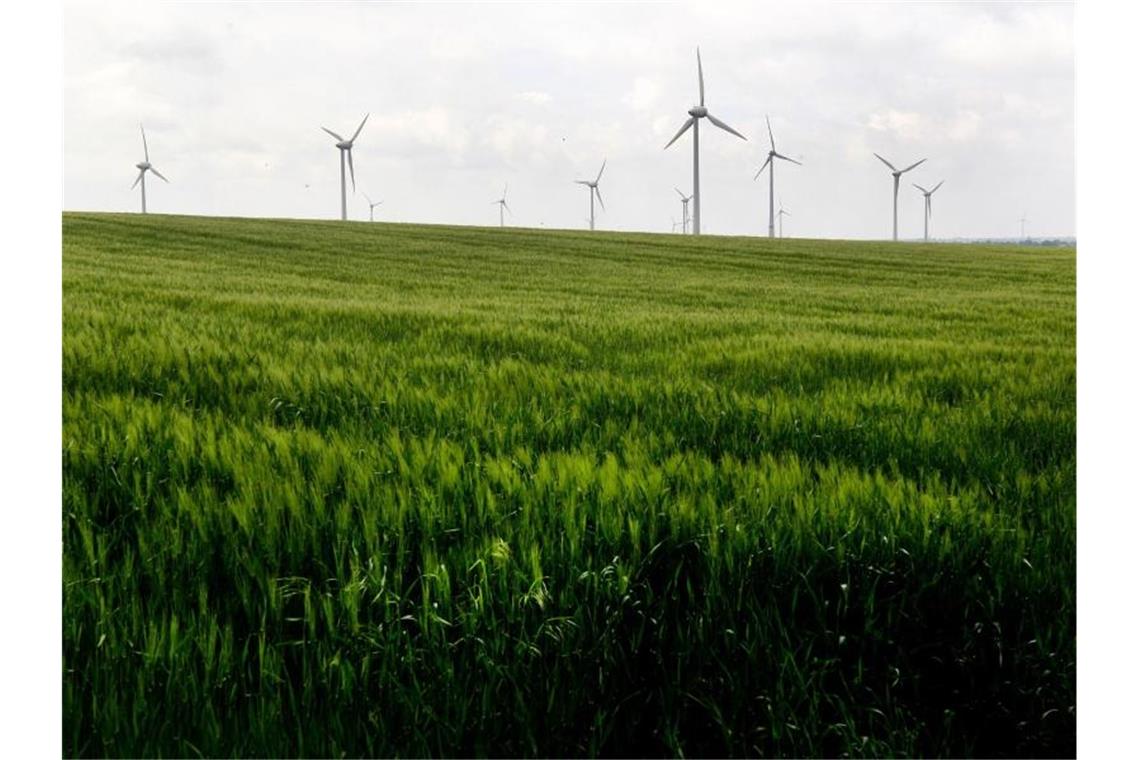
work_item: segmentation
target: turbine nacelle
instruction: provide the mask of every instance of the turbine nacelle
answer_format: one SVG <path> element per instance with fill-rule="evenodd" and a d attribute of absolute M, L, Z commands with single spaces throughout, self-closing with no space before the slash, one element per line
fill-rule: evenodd
<path fill-rule="evenodd" d="M 353 141 L 341 141 L 336 143 L 336 147 L 342 150 L 350 150 L 353 146 Z"/>
<path fill-rule="evenodd" d="M 697 105 L 689 109 L 688 113 L 695 118 L 702 118 L 708 116 L 708 110 L 705 106 L 701 105 Z"/>
<path fill-rule="evenodd" d="M 144 161 L 136 164 L 136 168 L 140 169 L 141 171 L 145 171 L 152 168 L 150 163 L 148 161 Z"/>

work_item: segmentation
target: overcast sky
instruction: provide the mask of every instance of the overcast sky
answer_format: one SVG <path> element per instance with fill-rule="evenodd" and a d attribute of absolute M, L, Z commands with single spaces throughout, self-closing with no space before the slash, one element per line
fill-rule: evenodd
<path fill-rule="evenodd" d="M 588 214 L 588 194 L 573 179 L 593 177 L 604 158 L 602 229 L 666 231 L 682 212 L 674 185 L 688 192 L 693 180 L 691 132 L 663 151 L 697 99 L 696 46 L 701 46 L 709 111 L 748 137 L 746 142 L 701 121 L 702 223 L 705 233 L 766 234 L 768 182 L 752 180 L 768 149 L 764 116 L 770 114 L 778 150 L 804 163 L 777 166 L 776 195 L 788 211 L 786 235 L 879 239 L 891 235 L 891 177 L 872 150 L 901 166 L 926 158 L 900 189 L 900 237 L 922 236 L 922 196 L 909 184 L 947 183 L 934 197 L 933 231 L 937 237 L 1013 237 L 1024 212 L 1030 235 L 1075 235 L 1073 7 L 1069 4 L 629 4 L 193 3 L 68 2 L 64 12 L 64 208 L 71 210 L 137 211 L 136 164 L 143 157 L 138 122 L 146 126 L 152 162 L 172 183 L 148 181 L 149 211 L 186 214 L 326 218 L 339 217 L 339 159 L 333 141 L 320 126 L 348 135 L 371 112 L 354 150 L 358 193 L 349 199 L 349 217 L 368 219 L 363 192 L 383 201 L 377 219 L 424 223 L 498 224 L 494 201 L 508 182 L 509 224 L 583 228 Z"/>

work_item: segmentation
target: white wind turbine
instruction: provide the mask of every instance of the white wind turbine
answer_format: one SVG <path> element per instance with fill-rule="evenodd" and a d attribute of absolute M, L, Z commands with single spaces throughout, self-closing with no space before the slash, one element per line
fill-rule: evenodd
<path fill-rule="evenodd" d="M 503 210 L 506 209 L 507 212 L 510 212 L 509 205 L 508 207 L 506 201 L 507 187 L 505 183 L 502 197 L 498 200 L 492 201 L 492 205 L 499 204 L 500 227 L 504 226 Z"/>
<path fill-rule="evenodd" d="M 370 114 L 366 114 L 359 127 L 350 139 L 346 140 L 341 136 L 325 127 L 320 128 L 337 140 L 336 146 L 340 151 L 340 172 L 341 182 L 342 220 L 347 220 L 347 205 L 345 175 L 345 162 L 346 156 L 355 194 L 355 184 L 354 171 L 351 151 L 354 143 L 368 118 Z"/>
<path fill-rule="evenodd" d="M 1021 226 L 1021 239 L 1024 240 L 1026 239 L 1025 234 L 1025 222 L 1027 221 L 1027 217 L 1023 214 L 1019 221 Z M 145 199 L 144 201 L 144 212 L 145 210 Z"/>
<path fill-rule="evenodd" d="M 932 215 L 932 207 L 931 196 L 944 184 L 944 180 L 938 183 L 933 189 L 927 190 L 916 183 L 912 183 L 914 187 L 920 190 L 924 197 L 924 241 L 929 241 L 929 221 Z"/>
<path fill-rule="evenodd" d="M 783 238 L 782 223 L 784 216 L 791 216 L 790 212 L 788 212 L 782 207 L 782 201 L 779 205 L 779 209 L 777 215 L 779 218 L 779 236 L 781 239 Z"/>
<path fill-rule="evenodd" d="M 769 200 L 769 224 L 768 233 L 770 238 L 775 237 L 774 188 L 774 159 L 777 158 L 801 165 L 801 162 L 778 153 L 775 148 L 774 141 L 770 124 L 770 121 L 766 115 L 766 120 L 770 138 L 770 143 L 771 147 L 766 160 L 754 177 L 754 181 L 759 178 L 765 168 L 769 168 L 770 187 Z"/>
<path fill-rule="evenodd" d="M 688 234 L 688 223 L 690 218 L 689 213 L 689 203 L 693 197 L 692 195 L 686 197 L 682 191 L 675 187 L 675 189 L 681 199 L 682 205 L 682 234 Z"/>
<path fill-rule="evenodd" d="M 915 168 L 926 160 L 925 158 L 901 170 L 896 169 L 891 163 L 877 153 L 873 153 L 877 158 L 889 167 L 892 173 L 894 182 L 893 231 L 893 240 L 898 241 L 897 217 L 899 181 L 902 174 Z"/>
<path fill-rule="evenodd" d="M 590 210 L 589 227 L 592 232 L 595 228 L 594 197 L 597 196 L 598 202 L 604 211 L 604 206 L 598 185 L 606 164 L 606 159 L 604 159 L 595 181 L 581 180 L 574 180 L 575 183 L 587 186 L 590 196 Z"/>
<path fill-rule="evenodd" d="M 720 128 L 743 139 L 748 140 L 744 136 L 711 114 L 705 106 L 705 97 L 702 65 L 698 47 L 697 51 L 700 103 L 688 110 L 690 117 L 665 147 L 666 150 L 692 126 L 694 134 L 693 141 L 693 234 L 699 236 L 701 217 L 699 174 L 699 119 L 706 118 Z"/>
<path fill-rule="evenodd" d="M 146 200 L 146 188 L 145 177 L 147 170 L 153 173 L 165 182 L 169 183 L 169 180 L 162 175 L 149 161 L 149 154 L 143 127 L 140 123 L 140 130 L 142 137 L 144 148 L 144 161 L 137 163 L 136 166 L 140 171 L 131 187 L 131 190 L 141 182 L 141 195 L 142 201 L 141 210 L 143 214 L 147 213 Z"/>
<path fill-rule="evenodd" d="M 384 202 L 383 200 L 376 202 L 372 202 L 370 197 L 365 193 L 365 197 L 369 205 L 370 209 L 370 222 L 374 222 L 374 208 L 380 205 Z"/>

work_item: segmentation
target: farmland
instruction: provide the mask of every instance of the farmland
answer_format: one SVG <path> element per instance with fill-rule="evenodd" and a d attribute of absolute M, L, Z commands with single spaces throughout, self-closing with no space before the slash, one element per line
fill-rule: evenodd
<path fill-rule="evenodd" d="M 1075 252 L 1071 249 L 895 244 L 70 213 L 63 215 L 63 739 L 65 755 L 1072 755 L 1076 750 Z"/>

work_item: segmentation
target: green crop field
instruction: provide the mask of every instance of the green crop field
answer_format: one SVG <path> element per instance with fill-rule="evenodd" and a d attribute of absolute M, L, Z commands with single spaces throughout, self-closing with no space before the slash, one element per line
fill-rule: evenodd
<path fill-rule="evenodd" d="M 66 213 L 63 217 L 63 742 L 65 755 L 225 756 L 456 755 L 1072 755 L 1076 748 L 1075 252 L 1071 249 L 895 244 Z"/>

